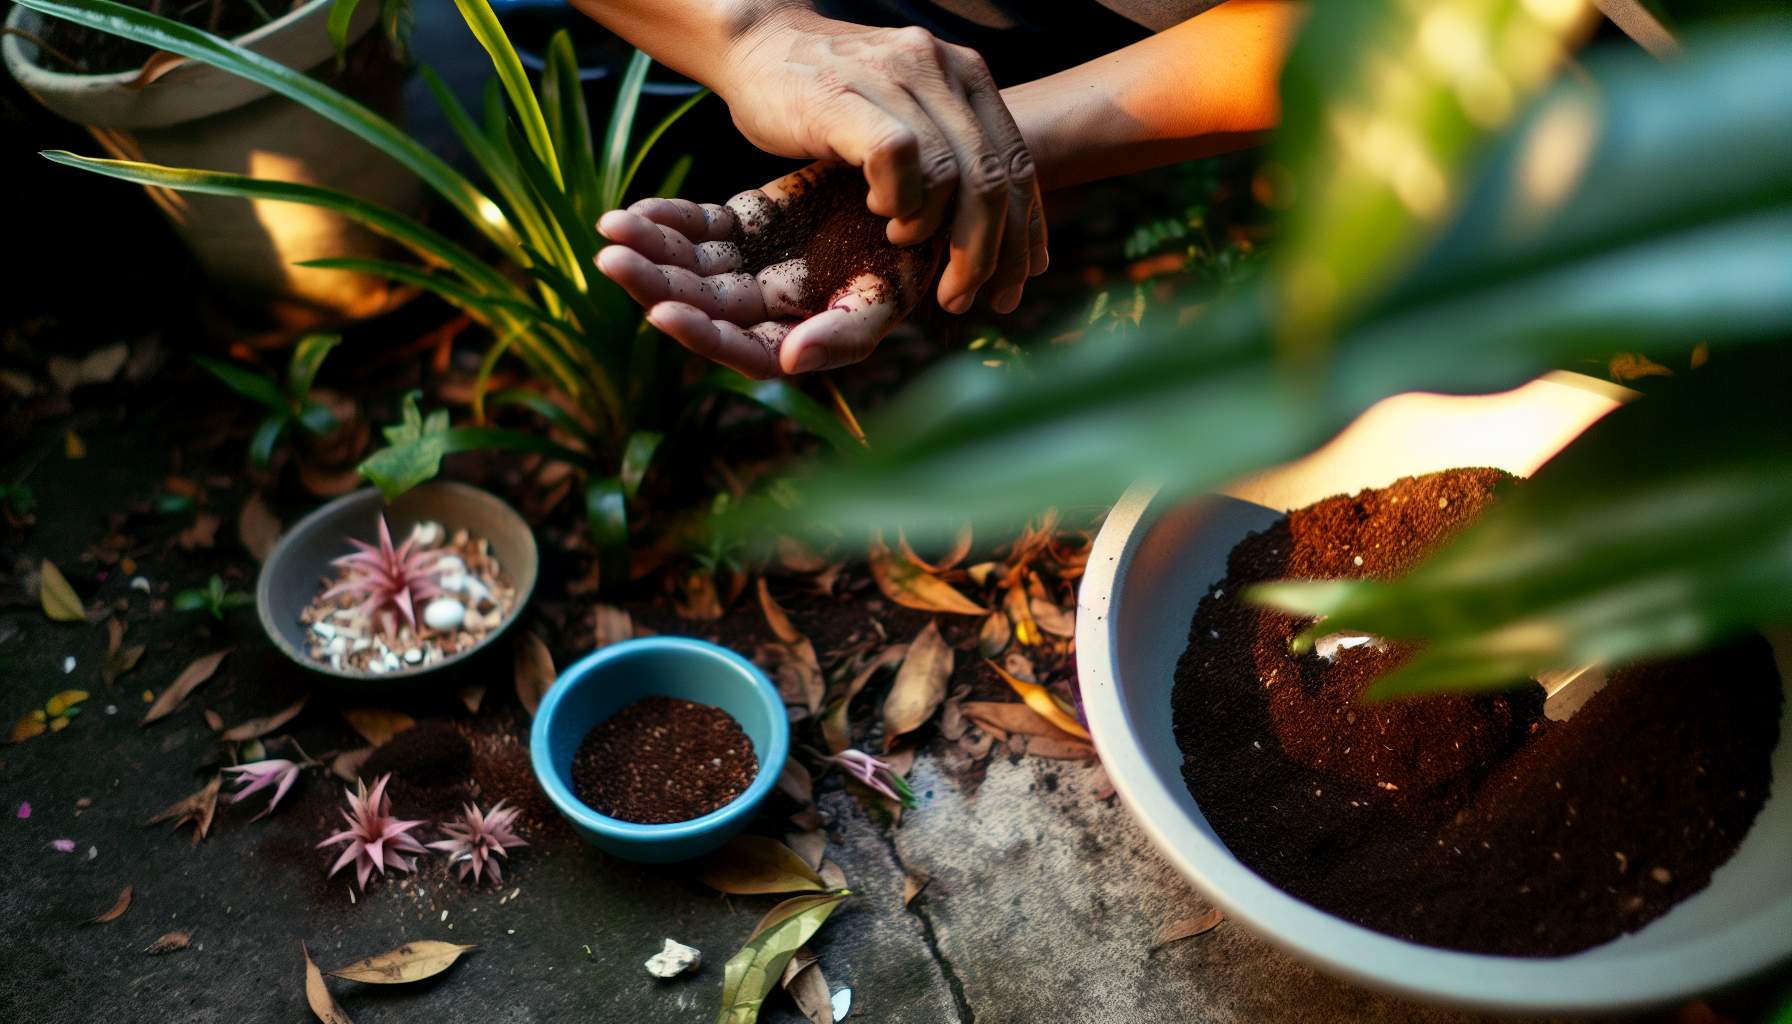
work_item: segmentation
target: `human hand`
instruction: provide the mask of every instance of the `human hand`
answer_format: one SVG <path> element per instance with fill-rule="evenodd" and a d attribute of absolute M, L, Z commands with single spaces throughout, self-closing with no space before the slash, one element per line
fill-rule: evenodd
<path fill-rule="evenodd" d="M 888 242 L 884 219 L 866 210 L 867 185 L 851 169 L 838 164 L 815 164 L 733 198 L 725 206 L 654 197 L 603 215 L 597 228 L 613 243 L 598 252 L 597 267 L 648 309 L 649 322 L 691 350 L 757 379 L 830 368 L 862 360 L 910 310 L 932 277 L 942 246 L 934 240 L 902 248 Z"/>
<path fill-rule="evenodd" d="M 780 6 L 740 33 L 712 84 L 728 105 L 736 125 L 757 147 L 778 155 L 841 162 L 860 168 L 869 187 L 868 209 L 889 221 L 886 237 L 895 245 L 914 245 L 947 228 L 951 252 L 937 290 L 938 302 L 950 313 L 964 313 L 981 290 L 998 313 L 1017 307 L 1025 281 L 1047 268 L 1046 227 L 1032 156 L 981 57 L 968 48 L 946 44 L 920 28 L 871 28 L 829 19 L 796 5 Z"/>

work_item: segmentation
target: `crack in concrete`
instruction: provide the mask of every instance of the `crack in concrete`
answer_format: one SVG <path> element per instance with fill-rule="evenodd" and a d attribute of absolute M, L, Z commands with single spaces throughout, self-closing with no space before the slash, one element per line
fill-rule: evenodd
<path fill-rule="evenodd" d="M 915 915 L 921 922 L 923 938 L 931 956 L 945 979 L 957 1010 L 960 1024 L 975 1024 L 975 1013 L 965 993 L 963 984 L 951 962 L 940 946 L 933 921 L 923 905 L 911 904 L 904 908 Z M 879 830 L 892 861 L 905 878 L 910 876 L 909 870 L 898 850 L 893 829 L 885 828 Z"/>

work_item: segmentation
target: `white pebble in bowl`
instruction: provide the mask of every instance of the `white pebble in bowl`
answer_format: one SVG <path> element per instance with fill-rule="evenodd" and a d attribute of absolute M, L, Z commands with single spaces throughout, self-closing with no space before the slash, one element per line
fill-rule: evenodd
<path fill-rule="evenodd" d="M 459 628 L 465 618 L 466 608 L 461 602 L 452 598 L 441 597 L 433 600 L 425 607 L 423 618 L 426 625 L 433 630 L 445 631 Z"/>

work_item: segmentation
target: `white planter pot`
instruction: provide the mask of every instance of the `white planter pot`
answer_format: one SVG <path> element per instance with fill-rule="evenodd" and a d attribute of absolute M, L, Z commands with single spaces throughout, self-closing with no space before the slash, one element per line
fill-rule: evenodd
<path fill-rule="evenodd" d="M 189 59 L 139 91 L 127 88 L 137 71 L 94 75 L 58 73 L 30 40 L 10 33 L 0 40 L 0 54 L 13 77 L 45 107 L 89 129 L 111 157 L 168 165 L 233 172 L 333 188 L 401 211 L 420 209 L 423 187 L 413 174 L 350 133 L 265 88 L 205 64 Z M 359 275 L 294 267 L 294 262 L 313 258 L 388 254 L 388 243 L 336 213 L 298 204 L 187 194 L 153 187 L 147 190 L 208 273 L 232 300 L 279 305 L 287 316 L 357 317 L 380 311 L 398 294 L 387 282 Z M 335 54 L 325 28 L 330 0 L 314 0 L 235 40 L 239 44 L 296 70 L 329 71 Z M 349 80 L 335 85 L 390 117 L 396 111 L 400 77 L 395 66 L 384 75 L 357 74 L 351 57 Z M 6 27 L 41 36 L 46 19 L 35 12 L 15 6 Z M 360 4 L 349 37 L 356 41 L 375 23 L 379 4 Z"/>
<path fill-rule="evenodd" d="M 1400 395 L 1375 405 L 1320 451 L 1202 498 L 1178 501 L 1147 484 L 1132 489 L 1111 511 L 1098 535 L 1079 594 L 1076 647 L 1081 693 L 1095 745 L 1118 794 L 1167 859 L 1230 918 L 1316 966 L 1357 982 L 1423 1000 L 1512 1013 L 1610 1013 L 1674 1003 L 1739 980 L 1792 957 L 1792 717 L 1792 635 L 1769 635 L 1788 695 L 1772 765 L 1773 791 L 1738 850 L 1701 891 L 1636 932 L 1569 956 L 1537 958 L 1491 956 L 1430 947 L 1376 932 L 1326 913 L 1277 888 L 1234 857 L 1210 826 L 1184 783 L 1169 707 L 1173 678 L 1198 601 L 1224 573 L 1232 546 L 1287 511 L 1335 494 L 1388 485 L 1397 478 L 1463 466 L 1490 466 L 1526 477 L 1620 401 L 1622 389 L 1574 374 L 1552 374 L 1508 393 L 1482 396 Z"/>

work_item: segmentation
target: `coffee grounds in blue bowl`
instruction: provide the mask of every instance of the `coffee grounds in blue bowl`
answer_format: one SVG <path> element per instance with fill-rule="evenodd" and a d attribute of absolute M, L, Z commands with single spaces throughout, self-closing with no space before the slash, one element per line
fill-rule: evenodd
<path fill-rule="evenodd" d="M 633 701 L 590 730 L 573 756 L 571 775 L 573 792 L 587 806 L 610 817 L 639 824 L 666 824 L 696 819 L 730 803 L 751 785 L 760 769 L 750 740 L 734 717 L 719 708 L 687 700 L 650 695 Z"/>

